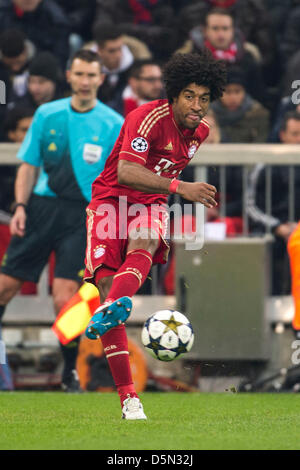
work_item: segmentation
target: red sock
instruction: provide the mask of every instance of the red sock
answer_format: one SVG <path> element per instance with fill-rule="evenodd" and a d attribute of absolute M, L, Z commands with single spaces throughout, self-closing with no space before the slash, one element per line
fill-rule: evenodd
<path fill-rule="evenodd" d="M 127 336 L 124 323 L 123 324 L 113 328 L 104 334 L 101 339 L 114 381 L 117 388 L 121 403 L 121 407 L 123 405 L 123 401 L 130 395 L 130 397 L 138 397 L 133 383 L 129 360 L 128 343 Z"/>
<path fill-rule="evenodd" d="M 141 249 L 133 250 L 127 253 L 126 259 L 120 268 L 114 276 L 111 288 L 107 296 L 107 300 L 112 301 L 124 296 L 132 297 L 144 283 L 152 265 L 152 256 L 148 251 Z"/>

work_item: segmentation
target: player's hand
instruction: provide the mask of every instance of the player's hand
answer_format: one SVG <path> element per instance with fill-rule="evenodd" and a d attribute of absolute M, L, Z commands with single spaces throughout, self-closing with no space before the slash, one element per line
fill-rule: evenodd
<path fill-rule="evenodd" d="M 215 199 L 216 193 L 217 191 L 215 187 L 207 183 L 202 183 L 198 182 L 190 183 L 181 181 L 177 189 L 177 193 L 181 195 L 185 199 L 190 201 L 202 203 L 205 207 L 210 208 L 216 207 L 217 203 Z"/>
<path fill-rule="evenodd" d="M 16 211 L 12 218 L 10 222 L 10 229 L 11 235 L 15 235 L 21 237 L 23 237 L 25 234 L 26 218 L 26 214 L 25 209 L 21 206 L 17 207 Z"/>

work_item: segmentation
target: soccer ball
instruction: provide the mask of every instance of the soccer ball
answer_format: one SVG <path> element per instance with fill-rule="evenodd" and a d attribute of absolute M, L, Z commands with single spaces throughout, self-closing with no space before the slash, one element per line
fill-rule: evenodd
<path fill-rule="evenodd" d="M 141 339 L 146 351 L 153 357 L 162 361 L 171 361 L 180 357 L 185 353 L 191 350 L 194 340 L 194 335 L 192 326 L 188 319 L 180 312 L 172 310 L 162 310 L 155 313 L 147 319 L 143 327 Z"/>

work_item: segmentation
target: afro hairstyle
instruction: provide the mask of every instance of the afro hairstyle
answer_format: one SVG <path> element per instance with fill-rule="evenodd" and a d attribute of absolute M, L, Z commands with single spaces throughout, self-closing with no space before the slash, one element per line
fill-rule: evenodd
<path fill-rule="evenodd" d="M 174 99 L 178 97 L 182 90 L 186 88 L 190 84 L 194 83 L 199 86 L 205 86 L 210 90 L 211 102 L 221 97 L 225 88 L 227 81 L 227 73 L 225 63 L 215 59 L 209 50 L 205 49 L 198 53 L 191 53 L 185 54 L 175 53 L 167 63 L 164 68 L 164 81 L 168 100 L 171 104 Z"/>

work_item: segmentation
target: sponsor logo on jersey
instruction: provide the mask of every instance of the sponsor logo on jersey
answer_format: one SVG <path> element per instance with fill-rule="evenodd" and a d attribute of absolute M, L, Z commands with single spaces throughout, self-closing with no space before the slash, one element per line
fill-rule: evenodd
<path fill-rule="evenodd" d="M 142 137 L 138 137 L 134 139 L 133 139 L 131 143 L 131 145 L 132 149 L 138 152 L 143 152 L 147 151 L 148 147 L 148 143 L 146 139 Z"/>

